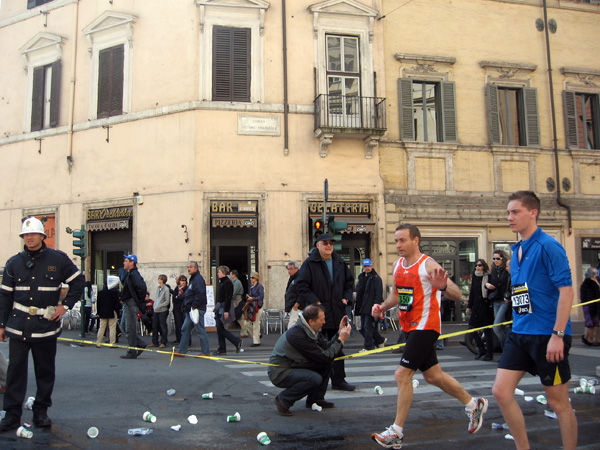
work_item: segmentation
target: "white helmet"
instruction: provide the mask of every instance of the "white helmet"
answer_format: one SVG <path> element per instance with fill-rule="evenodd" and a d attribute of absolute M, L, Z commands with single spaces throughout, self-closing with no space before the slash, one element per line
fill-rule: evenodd
<path fill-rule="evenodd" d="M 34 217 L 30 217 L 23 221 L 22 226 L 22 230 L 19 236 L 23 236 L 24 234 L 35 233 L 41 234 L 47 237 L 44 231 L 44 227 L 41 221 Z"/>

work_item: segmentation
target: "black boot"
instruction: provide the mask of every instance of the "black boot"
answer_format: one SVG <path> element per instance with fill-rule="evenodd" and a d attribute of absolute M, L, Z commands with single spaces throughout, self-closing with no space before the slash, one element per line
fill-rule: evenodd
<path fill-rule="evenodd" d="M 481 359 L 486 353 L 485 354 L 485 350 L 482 350 L 480 349 L 477 355 L 474 359 L 477 360 Z"/>
<path fill-rule="evenodd" d="M 44 428 L 51 427 L 52 423 L 50 418 L 48 417 L 46 408 L 35 408 L 33 411 L 33 422 L 36 427 L 40 428 Z"/>
<path fill-rule="evenodd" d="M 0 432 L 10 431 L 16 429 L 21 425 L 20 416 L 16 414 L 7 413 L 7 414 L 0 422 Z"/>

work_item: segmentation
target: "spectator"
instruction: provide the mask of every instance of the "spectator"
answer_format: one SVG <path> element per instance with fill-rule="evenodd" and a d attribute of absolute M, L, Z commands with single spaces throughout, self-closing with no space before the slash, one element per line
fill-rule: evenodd
<path fill-rule="evenodd" d="M 383 285 L 380 277 L 372 266 L 371 260 L 367 258 L 363 260 L 363 270 L 358 277 L 358 281 L 356 287 L 356 297 L 355 314 L 360 315 L 361 321 L 361 329 L 360 331 L 364 338 L 364 346 L 363 350 L 371 350 L 377 347 L 381 347 L 385 346 L 386 339 L 381 336 L 378 330 L 379 322 L 379 318 L 373 318 L 371 312 L 374 304 L 381 304 L 383 301 Z"/>
<path fill-rule="evenodd" d="M 287 264 L 287 269 L 289 277 L 286 288 L 285 295 L 284 309 L 286 313 L 289 313 L 288 329 L 295 325 L 301 312 L 304 308 L 304 305 L 301 305 L 298 298 L 298 294 L 296 285 L 296 281 L 298 277 L 299 269 L 298 263 L 295 261 L 289 261 Z"/>
<path fill-rule="evenodd" d="M 119 280 L 117 276 L 108 276 L 107 282 L 102 290 L 98 294 L 97 303 L 97 310 L 100 321 L 96 342 L 99 348 L 108 325 L 109 333 L 109 342 L 112 347 L 117 343 L 117 329 L 118 313 L 120 309 L 119 290 L 118 292 Z"/>
<path fill-rule="evenodd" d="M 163 274 L 158 276 L 158 285 L 153 307 L 152 326 L 152 344 L 148 347 L 154 347 L 165 348 L 168 340 L 168 330 L 167 321 L 170 305 L 170 290 L 166 284 L 167 280 L 167 276 Z M 160 346 L 159 343 L 159 333 L 160 335 Z"/>
<path fill-rule="evenodd" d="M 475 264 L 475 270 L 472 277 L 468 303 L 466 313 L 470 315 L 469 322 L 469 328 L 477 328 L 492 325 L 494 321 L 493 306 L 487 297 L 488 293 L 486 286 L 488 284 L 489 268 L 488 264 L 482 259 L 478 259 Z M 478 348 L 478 353 L 475 359 L 481 359 L 484 361 L 492 361 L 494 351 L 493 332 L 491 328 L 487 328 L 483 331 L 485 339 L 485 344 L 477 332 L 470 333 L 470 337 L 474 340 Z"/>
<path fill-rule="evenodd" d="M 488 290 L 488 299 L 492 300 L 494 312 L 494 323 L 495 325 L 512 319 L 512 312 L 510 308 L 510 298 L 509 293 L 510 289 L 510 274 L 507 267 L 508 258 L 506 254 L 503 250 L 496 250 L 493 254 L 493 266 L 490 272 L 486 286 Z M 503 349 L 509 328 L 506 324 L 501 326 L 495 326 L 493 330 L 497 337 Z M 506 318 L 508 314 L 511 318 Z"/>
<path fill-rule="evenodd" d="M 229 340 L 236 347 L 236 353 L 241 352 L 242 340 L 231 333 L 226 327 L 230 322 L 230 313 L 233 297 L 233 284 L 228 276 L 230 271 L 227 266 L 219 266 L 217 269 L 217 274 L 219 281 L 217 292 L 217 303 L 214 308 L 218 340 L 218 348 L 215 354 L 224 354 L 227 352 L 225 339 Z"/>
<path fill-rule="evenodd" d="M 176 286 L 174 290 L 172 290 L 172 306 L 173 314 L 175 325 L 176 341 L 173 343 L 179 345 L 181 338 L 181 331 L 184 321 L 184 317 L 183 306 L 185 291 L 187 287 L 187 277 L 184 275 L 180 275 L 177 279 Z"/>
<path fill-rule="evenodd" d="M 262 310 L 264 299 L 264 287 L 259 282 L 259 273 L 253 272 L 250 278 L 251 284 L 245 307 L 247 308 L 246 313 L 247 318 L 251 323 L 250 328 L 253 341 L 252 347 L 256 347 L 260 346 L 261 333 L 260 333 Z"/>
<path fill-rule="evenodd" d="M 585 329 L 584 334 L 582 337 L 582 342 L 586 345 L 590 346 L 594 345 L 598 345 L 599 338 L 598 333 L 599 326 L 598 301 L 582 307 L 584 315 Z M 600 286 L 597 279 L 598 274 L 598 270 L 594 268 L 589 268 L 585 274 L 585 278 L 580 288 L 580 301 L 583 303 L 600 298 Z"/>

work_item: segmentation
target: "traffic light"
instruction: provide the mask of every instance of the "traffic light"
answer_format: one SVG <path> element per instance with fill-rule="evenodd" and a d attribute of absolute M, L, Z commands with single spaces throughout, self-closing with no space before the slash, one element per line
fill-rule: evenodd
<path fill-rule="evenodd" d="M 334 243 L 334 251 L 338 251 L 338 252 L 342 250 L 342 245 L 341 243 L 342 239 L 341 232 L 348 228 L 348 222 L 340 221 L 335 221 L 335 217 L 332 213 L 328 218 L 328 231 L 332 236 L 334 241 L 339 243 Z"/>
<path fill-rule="evenodd" d="M 80 230 L 73 230 L 72 234 L 74 238 L 73 242 L 73 246 L 76 247 L 73 251 L 73 254 L 82 258 L 82 259 L 86 257 L 87 251 L 87 235 L 84 224 L 82 225 Z"/>
<path fill-rule="evenodd" d="M 324 224 L 322 220 L 318 219 L 317 220 L 313 220 L 312 225 L 312 244 L 314 245 L 316 241 L 316 240 L 320 235 L 324 233 Z"/>

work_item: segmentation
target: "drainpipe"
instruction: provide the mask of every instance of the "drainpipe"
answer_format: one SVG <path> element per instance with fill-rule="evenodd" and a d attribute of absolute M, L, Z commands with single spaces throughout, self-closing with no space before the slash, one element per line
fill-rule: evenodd
<path fill-rule="evenodd" d="M 70 90 L 69 107 L 68 130 L 68 152 L 67 159 L 69 174 L 72 170 L 73 162 L 73 133 L 74 111 L 76 76 L 76 66 L 78 27 L 78 16 L 79 0 L 74 0 L 75 5 L 74 12 L 72 37 L 73 41 L 73 52 L 71 69 Z"/>
<path fill-rule="evenodd" d="M 289 107 L 288 102 L 288 87 L 287 83 L 288 79 L 287 72 L 287 32 L 286 9 L 286 0 L 282 0 L 282 17 L 283 51 L 283 67 L 284 101 L 284 156 L 288 156 L 289 152 L 289 143 L 288 120 Z"/>
<path fill-rule="evenodd" d="M 554 97 L 554 91 L 552 73 L 552 68 L 550 50 L 549 32 L 547 14 L 547 5 L 546 0 L 543 0 L 544 23 L 544 27 L 546 43 L 547 62 L 550 94 L 553 137 L 553 146 L 555 158 L 556 183 L 557 189 L 556 201 L 559 206 L 566 209 L 568 221 L 568 235 L 572 235 L 572 219 L 570 206 L 564 203 L 561 198 L 561 183 L 559 169 L 559 159 L 557 141 L 556 116 Z"/>

